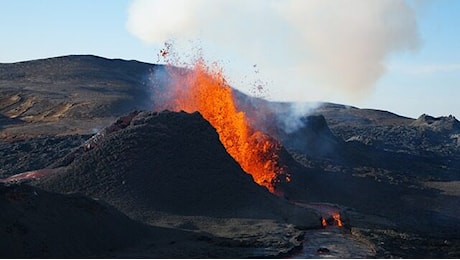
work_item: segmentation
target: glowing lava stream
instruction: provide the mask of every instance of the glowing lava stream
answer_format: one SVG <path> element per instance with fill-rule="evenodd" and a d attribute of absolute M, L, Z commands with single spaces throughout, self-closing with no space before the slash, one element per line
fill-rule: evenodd
<path fill-rule="evenodd" d="M 343 226 L 343 224 L 340 218 L 340 214 L 339 213 L 336 213 L 332 214 L 332 216 L 335 221 L 339 227 Z"/>
<path fill-rule="evenodd" d="M 204 64 L 203 60 L 198 60 L 193 68 L 185 70 L 170 68 L 168 71 L 172 84 L 154 95 L 160 97 L 158 102 L 155 102 L 155 110 L 169 109 L 175 111 L 183 110 L 189 112 L 199 111 L 202 115 L 216 130 L 222 143 L 227 151 L 240 165 L 244 171 L 252 175 L 255 182 L 268 188 L 270 192 L 275 192 L 275 184 L 282 181 L 289 181 L 289 177 L 278 163 L 280 146 L 279 142 L 267 135 L 250 127 L 244 113 L 236 108 L 231 87 L 227 85 L 220 68 L 211 70 Z"/>
<path fill-rule="evenodd" d="M 327 220 L 323 217 L 321 217 L 321 223 L 323 227 L 325 227 L 329 225 L 335 225 L 341 227 L 343 226 L 343 222 L 341 221 L 340 214 L 338 213 L 332 213 L 332 214 L 328 220 Z"/>

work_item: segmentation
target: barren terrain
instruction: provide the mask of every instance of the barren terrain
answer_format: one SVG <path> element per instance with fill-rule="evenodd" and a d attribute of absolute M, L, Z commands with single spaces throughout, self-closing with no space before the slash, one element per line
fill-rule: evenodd
<path fill-rule="evenodd" d="M 270 102 L 235 92 L 238 104 L 255 127 L 279 140 L 284 147 L 280 155 L 290 173 L 291 181 L 279 185 L 282 197 L 277 197 L 255 183 L 226 152 L 213 128 L 197 113 L 152 112 L 152 87 L 164 82 L 151 83 L 152 76 L 161 66 L 134 61 L 110 60 L 99 57 L 77 55 L 0 65 L 0 176 L 3 180 L 0 199 L 6 210 L 1 213 L 1 257 L 72 257 L 161 257 L 200 258 L 290 256 L 307 257 L 460 258 L 460 199 L 460 122 L 451 116 L 435 118 L 425 114 L 415 119 L 400 116 L 390 112 L 326 103 L 295 119 L 296 129 L 287 129 L 286 120 L 292 104 Z M 322 229 L 320 216 L 330 217 L 330 208 L 340 212 L 344 226 Z"/>

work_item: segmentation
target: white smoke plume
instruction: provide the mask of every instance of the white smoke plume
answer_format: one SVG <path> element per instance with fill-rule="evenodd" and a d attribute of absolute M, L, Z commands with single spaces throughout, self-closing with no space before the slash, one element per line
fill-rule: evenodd
<path fill-rule="evenodd" d="M 199 41 L 205 54 L 215 60 L 223 61 L 226 74 L 230 77 L 229 82 L 247 93 L 248 81 L 264 79 L 270 89 L 270 99 L 287 101 L 328 100 L 335 95 L 348 95 L 349 98 L 365 96 L 385 71 L 384 62 L 391 53 L 417 49 L 419 41 L 415 11 L 405 0 L 398 0 L 258 0 L 134 0 L 129 7 L 127 27 L 130 32 L 145 42 L 159 45 L 172 39 L 179 45 L 186 45 L 191 41 Z M 258 73 L 250 78 L 256 63 Z"/>

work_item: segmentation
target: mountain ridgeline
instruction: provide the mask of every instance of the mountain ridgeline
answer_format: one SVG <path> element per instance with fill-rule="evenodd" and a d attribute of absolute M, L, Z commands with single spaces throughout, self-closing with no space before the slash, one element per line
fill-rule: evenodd
<path fill-rule="evenodd" d="M 301 248 L 302 229 L 321 227 L 321 214 L 310 205 L 325 205 L 339 209 L 345 227 L 350 234 L 373 245 L 371 257 L 439 258 L 460 256 L 460 192 L 460 123 L 454 116 L 434 117 L 425 114 L 416 119 L 400 116 L 390 112 L 329 103 L 311 105 L 308 112 L 292 114 L 295 104 L 287 102 L 272 102 L 233 90 L 235 102 L 253 127 L 281 142 L 280 160 L 289 172 L 289 181 L 277 184 L 278 197 L 254 182 L 223 147 L 215 130 L 199 113 L 152 111 L 155 89 L 167 87 L 168 78 L 155 76 L 158 71 L 164 74 L 165 66 L 85 55 L 72 55 L 53 58 L 0 65 L 0 179 L 0 202 L 8 210 L 2 217 L 3 235 L 11 237 L 2 257 L 182 257 L 240 257 L 284 256 Z M 76 236 L 78 243 L 73 245 L 67 240 L 58 241 L 65 231 L 73 233 L 80 222 L 79 217 L 88 220 Z M 37 224 L 54 229 L 49 220 L 56 221 L 57 231 L 49 233 L 50 238 L 35 242 L 43 231 Z M 85 232 L 101 221 L 106 223 L 90 241 L 84 242 Z M 46 201 L 55 206 L 51 211 L 46 205 Z M 104 238 L 114 235 L 114 239 L 104 242 Z"/>

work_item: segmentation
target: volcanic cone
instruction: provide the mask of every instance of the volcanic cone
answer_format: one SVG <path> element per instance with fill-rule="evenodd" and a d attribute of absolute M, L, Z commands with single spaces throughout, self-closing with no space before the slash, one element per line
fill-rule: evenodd
<path fill-rule="evenodd" d="M 73 157 L 70 163 L 52 175 L 41 179 L 37 185 L 58 192 L 73 193 L 77 192 L 106 201 L 132 217 L 145 220 L 159 213 L 190 216 L 198 216 L 248 218 L 266 218 L 286 221 L 299 226 L 310 227 L 319 225 L 318 214 L 298 208 L 271 194 L 267 189 L 256 184 L 250 175 L 246 174 L 220 143 L 215 129 L 197 112 L 193 113 L 163 111 L 134 113 L 108 128 L 97 138 L 87 145 L 86 151 Z"/>

